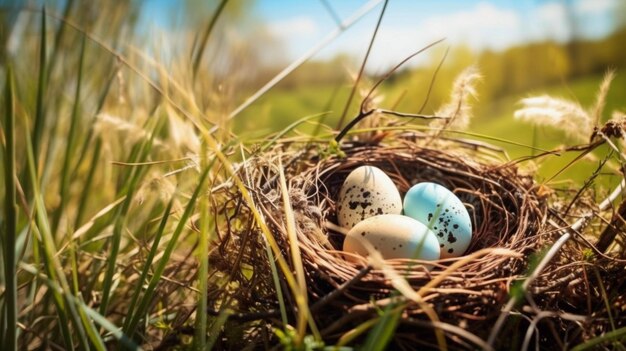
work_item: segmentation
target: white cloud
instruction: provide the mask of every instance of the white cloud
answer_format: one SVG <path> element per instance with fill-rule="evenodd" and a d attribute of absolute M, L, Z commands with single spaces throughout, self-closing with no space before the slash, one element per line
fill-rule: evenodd
<path fill-rule="evenodd" d="M 552 39 L 562 42 L 567 41 L 570 37 L 571 33 L 571 29 L 569 24 L 570 20 L 568 10 L 564 4 L 559 2 L 550 2 L 535 8 L 532 12 L 529 20 L 533 19 L 534 24 L 528 27 L 528 31 L 529 37 L 526 39 L 539 40 Z"/>
<path fill-rule="evenodd" d="M 475 49 L 502 49 L 522 40 L 521 21 L 519 14 L 513 10 L 500 8 L 488 3 L 481 2 L 469 10 L 431 16 L 427 16 L 424 20 L 416 19 L 416 25 L 411 26 L 389 23 L 382 27 L 379 32 L 374 49 L 371 54 L 369 67 L 375 70 L 387 68 L 397 63 L 422 47 L 437 40 L 445 38 L 446 44 L 453 45 L 463 44 Z M 351 42 L 342 47 L 342 51 L 353 52 L 361 52 L 365 43 L 361 40 Z M 425 53 L 412 60 L 408 65 L 413 65 L 428 61 L 429 53 Z M 369 40 L 370 32 L 358 36 Z"/>
<path fill-rule="evenodd" d="M 575 11 L 580 14 L 603 14 L 613 10 L 617 7 L 619 0 L 578 0 L 574 6 Z"/>
<path fill-rule="evenodd" d="M 489 3 L 478 3 L 475 7 L 467 11 L 463 11 L 444 15 L 435 16 L 428 19 L 420 26 L 420 31 L 430 37 L 440 37 L 445 36 L 450 42 L 455 44 L 462 43 L 475 48 L 487 48 L 502 49 L 508 45 L 519 37 L 520 18 L 518 14 L 512 10 L 499 8 Z"/>
<path fill-rule="evenodd" d="M 303 16 L 298 16 L 281 21 L 270 23 L 269 28 L 271 33 L 279 37 L 295 37 L 308 36 L 315 35 L 318 31 L 318 27 L 314 20 L 309 17 Z"/>
<path fill-rule="evenodd" d="M 612 27 L 609 14 L 617 9 L 620 0 L 573 0 L 572 2 L 554 1 L 536 2 L 523 6 L 510 6 L 482 1 L 462 10 L 451 10 L 434 14 L 423 12 L 390 8 L 378 33 L 374 47 L 369 59 L 368 69 L 378 72 L 395 64 L 420 48 L 441 38 L 446 38 L 445 45 L 464 45 L 474 50 L 503 50 L 509 47 L 529 42 L 552 40 L 564 42 L 571 38 L 574 28 L 587 36 L 599 37 L 609 32 Z M 313 38 L 322 34 L 314 21 L 306 15 L 271 24 L 270 30 L 281 38 L 288 39 L 293 52 L 300 53 L 311 47 Z M 371 37 L 375 16 L 371 16 L 350 29 L 318 56 L 330 58 L 341 51 L 361 58 Z M 412 60 L 408 65 L 415 65 L 426 61 L 430 55 L 430 51 Z M 572 26 L 572 21 L 576 21 L 576 28 Z"/>

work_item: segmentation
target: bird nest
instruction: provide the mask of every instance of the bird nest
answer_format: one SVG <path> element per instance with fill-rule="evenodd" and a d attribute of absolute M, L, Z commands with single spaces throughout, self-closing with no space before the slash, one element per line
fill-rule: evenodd
<path fill-rule="evenodd" d="M 490 145 L 460 140 L 430 139 L 421 135 L 397 133 L 389 144 L 369 143 L 346 143 L 331 153 L 315 148 L 282 143 L 242 163 L 239 174 L 248 197 L 233 183 L 214 192 L 219 246 L 210 256 L 210 264 L 223 274 L 230 288 L 215 288 L 212 301 L 220 301 L 218 294 L 230 301 L 228 307 L 233 309 L 221 340 L 230 347 L 239 343 L 262 345 L 272 337 L 267 325 L 283 329 L 277 295 L 283 297 L 289 322 L 293 325 L 298 313 L 296 299 L 283 274 L 274 263 L 280 255 L 295 274 L 293 255 L 300 253 L 308 295 L 309 310 L 324 341 L 333 344 L 363 322 L 376 317 L 388 306 L 403 304 L 399 323 L 391 342 L 396 348 L 413 349 L 418 345 L 437 347 L 435 328 L 444 333 L 448 342 L 462 348 L 482 347 L 502 309 L 515 291 L 511 291 L 529 271 L 533 255 L 554 241 L 560 233 L 553 221 L 549 221 L 549 207 L 530 174 L 524 174 L 515 165 L 506 163 Z M 402 195 L 415 183 L 426 181 L 439 183 L 454 192 L 468 208 L 474 230 L 471 245 L 463 257 L 437 261 L 430 271 L 415 259 L 396 259 L 379 262 L 368 260 L 346 260 L 341 250 L 345 236 L 336 230 L 336 202 L 342 182 L 352 170 L 363 165 L 377 166 L 390 176 Z M 297 236 L 297 251 L 291 246 L 283 194 L 286 189 Z M 546 282 L 574 272 L 550 266 L 540 280 Z M 419 300 L 397 293 L 399 285 L 406 281 Z M 574 246 L 565 246 L 565 257 L 578 256 Z M 547 290 L 540 291 L 546 304 L 554 303 L 554 295 L 546 295 Z M 209 313 L 218 314 L 223 305 L 209 306 Z M 285 183 L 281 182 L 280 172 L 284 172 Z M 267 224 L 266 232 L 259 221 Z"/>

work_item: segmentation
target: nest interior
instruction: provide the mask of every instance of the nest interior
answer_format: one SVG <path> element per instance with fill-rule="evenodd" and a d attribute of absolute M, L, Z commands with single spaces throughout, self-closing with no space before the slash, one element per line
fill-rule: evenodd
<path fill-rule="evenodd" d="M 344 180 L 353 169 L 362 165 L 372 165 L 381 169 L 392 178 L 402 195 L 414 184 L 425 181 L 438 183 L 453 191 L 466 205 L 474 228 L 472 242 L 466 254 L 485 248 L 499 247 L 508 249 L 527 257 L 549 239 L 545 234 L 546 206 L 534 192 L 532 177 L 520 175 L 515 167 L 502 167 L 483 163 L 466 154 L 447 152 L 441 149 L 420 147 L 413 143 L 407 142 L 395 147 L 369 146 L 347 147 L 345 157 L 328 159 L 319 163 L 293 178 L 292 186 L 303 190 L 308 206 L 318 206 L 323 219 L 335 223 L 335 201 Z M 321 324 L 329 327 L 324 330 L 329 335 L 342 332 L 344 327 L 363 318 L 357 311 L 376 312 L 371 299 L 386 299 L 394 290 L 389 280 L 381 271 L 374 269 L 360 279 L 354 280 L 364 268 L 357 263 L 347 262 L 340 252 L 344 236 L 327 230 L 329 243 L 320 242 L 317 236 L 307 232 L 307 226 L 302 226 L 301 246 L 309 280 L 309 289 L 314 298 L 320 298 L 347 284 L 343 294 L 327 304 L 328 312 L 319 314 Z M 508 287 L 526 268 L 525 260 L 488 254 L 469 262 L 452 272 L 429 297 L 440 318 L 458 325 L 465 324 L 481 329 L 478 323 L 494 318 L 509 295 Z M 431 271 L 426 270 L 423 265 L 411 260 L 388 260 L 389 264 L 405 277 L 416 291 L 439 274 L 453 261 L 447 261 Z M 424 312 L 416 305 L 408 308 L 404 319 L 419 318 Z"/>
<path fill-rule="evenodd" d="M 311 311 L 324 340 L 333 342 L 363 321 L 376 315 L 389 303 L 396 290 L 384 271 L 367 266 L 363 262 L 347 261 L 342 254 L 343 235 L 328 229 L 326 222 L 336 223 L 335 202 L 344 179 L 355 168 L 364 165 L 373 165 L 383 170 L 394 182 L 402 195 L 414 184 L 425 181 L 438 183 L 453 191 L 465 204 L 472 220 L 473 238 L 467 254 L 486 248 L 505 248 L 520 255 L 513 257 L 489 253 L 471 260 L 451 272 L 446 272 L 444 279 L 424 296 L 442 322 L 465 330 L 485 340 L 491 326 L 510 297 L 510 286 L 528 272 L 530 257 L 541 248 L 553 241 L 558 233 L 548 219 L 548 206 L 544 198 L 538 195 L 531 175 L 523 174 L 515 166 L 502 163 L 502 159 L 493 156 L 490 149 L 454 141 L 425 146 L 421 142 L 406 138 L 389 145 L 345 144 L 342 148 L 343 155 L 322 155 L 316 150 L 290 151 L 294 146 L 283 145 L 247 162 L 242 173 L 255 204 L 262 214 L 283 256 L 291 264 L 291 255 L 277 166 L 283 163 L 292 208 L 295 218 L 299 248 L 304 267 Z M 225 218 L 219 230 L 219 248 L 211 256 L 211 264 L 221 269 L 230 281 L 235 281 L 237 289 L 227 293 L 232 300 L 231 307 L 239 312 L 230 319 L 235 323 L 250 322 L 244 329 L 246 342 L 260 342 L 267 333 L 262 331 L 265 324 L 251 322 L 259 320 L 279 324 L 278 306 L 270 261 L 271 254 L 251 211 L 238 189 L 223 189 L 224 200 L 215 212 Z M 436 346 L 432 324 L 418 304 L 408 304 L 403 313 L 393 341 L 396 345 L 410 348 L 415 345 Z M 406 259 L 396 259 L 387 261 L 416 291 L 443 272 L 454 260 L 441 261 L 431 272 L 417 261 Z M 452 332 L 446 332 L 447 337 L 461 347 L 476 348 L 468 340 Z M 297 305 L 283 280 L 281 286 L 287 306 Z"/>

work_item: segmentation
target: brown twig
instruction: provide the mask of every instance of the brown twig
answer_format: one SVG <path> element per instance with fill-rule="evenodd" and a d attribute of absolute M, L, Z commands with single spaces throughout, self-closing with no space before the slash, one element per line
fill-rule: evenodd
<path fill-rule="evenodd" d="M 341 128 L 343 124 L 349 108 L 351 104 L 363 74 L 375 40 L 383 18 L 388 4 L 388 0 L 384 0 L 383 8 L 382 9 L 372 35 L 369 42 L 367 50 L 363 59 L 358 73 L 353 85 L 347 101 L 338 123 L 337 128 Z"/>

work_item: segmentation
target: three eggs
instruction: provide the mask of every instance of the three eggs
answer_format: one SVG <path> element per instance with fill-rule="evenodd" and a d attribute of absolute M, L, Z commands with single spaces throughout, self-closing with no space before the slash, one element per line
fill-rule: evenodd
<path fill-rule="evenodd" d="M 413 258 L 423 260 L 436 260 L 440 258 L 458 257 L 464 254 L 470 244 L 472 235 L 472 227 L 469 213 L 459 198 L 449 190 L 439 184 L 426 182 L 416 184 L 405 194 L 403 202 L 398 190 L 392 180 L 379 168 L 372 166 L 362 166 L 353 170 L 348 176 L 341 187 L 337 204 L 337 217 L 339 225 L 349 230 L 344 241 L 343 250 L 365 256 L 372 248 L 380 252 L 384 259 L 399 258 Z"/>

